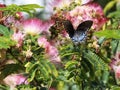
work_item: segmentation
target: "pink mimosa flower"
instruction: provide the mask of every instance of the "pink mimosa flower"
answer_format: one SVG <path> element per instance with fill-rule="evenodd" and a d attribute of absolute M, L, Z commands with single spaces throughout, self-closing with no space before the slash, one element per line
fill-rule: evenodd
<path fill-rule="evenodd" d="M 12 35 L 12 39 L 16 41 L 17 43 L 17 45 L 16 45 L 18 48 L 22 46 L 23 41 L 24 37 L 24 36 L 20 31 L 18 32 L 14 32 L 13 37 Z"/>
<path fill-rule="evenodd" d="M 112 72 L 113 70 L 115 74 L 115 78 L 118 85 L 119 84 L 120 86 L 120 52 L 117 52 L 114 58 L 112 58 L 110 65 L 110 66 L 112 70 Z"/>
<path fill-rule="evenodd" d="M 23 29 L 25 34 L 36 35 L 41 33 L 42 31 L 40 25 L 41 27 L 41 23 L 39 19 L 35 18 L 30 18 L 32 19 L 25 20 L 23 23 Z"/>
<path fill-rule="evenodd" d="M 61 61 L 59 55 L 57 48 L 56 48 L 53 46 L 49 45 L 48 48 L 47 46 L 45 50 L 48 57 L 49 57 L 51 62 L 60 62 Z"/>
<path fill-rule="evenodd" d="M 120 63 L 120 52 L 116 52 L 115 56 L 111 59 L 110 66 L 112 70 L 114 67 L 114 66 L 118 66 Z"/>
<path fill-rule="evenodd" d="M 50 46 L 46 47 L 46 52 L 50 57 L 54 57 L 58 56 L 58 51 L 54 46 L 48 45 Z"/>
<path fill-rule="evenodd" d="M 62 0 L 50 0 L 52 1 L 48 1 L 46 5 L 45 10 L 46 11 L 52 14 L 54 13 L 53 9 L 55 9 L 53 8 L 57 6 L 62 2 L 64 1 Z"/>
<path fill-rule="evenodd" d="M 49 33 L 49 29 L 53 24 L 54 22 L 50 20 L 48 21 L 43 21 L 39 19 L 35 18 L 33 18 L 25 20 L 22 24 L 23 24 L 23 29 L 25 34 L 36 35 L 43 33 Z"/>
<path fill-rule="evenodd" d="M 118 65 L 115 63 L 117 62 L 115 58 L 112 58 L 110 63 L 109 64 L 110 67 L 113 72 L 113 70 L 114 66 Z"/>
<path fill-rule="evenodd" d="M 117 79 L 120 79 L 120 65 L 118 66 L 114 66 L 115 76 Z"/>
<path fill-rule="evenodd" d="M 94 0 L 81 0 L 81 4 L 85 4 L 90 2 Z"/>
<path fill-rule="evenodd" d="M 38 38 L 38 45 L 44 48 L 46 48 L 49 44 L 49 43 L 45 37 L 42 37 Z"/>
<path fill-rule="evenodd" d="M 71 5 L 72 0 L 61 0 L 61 2 L 59 2 L 59 3 L 56 7 L 61 9 L 62 8 L 69 7 L 70 3 Z"/>
<path fill-rule="evenodd" d="M 49 35 L 50 34 L 49 30 L 52 25 L 54 25 L 54 21 L 53 20 L 49 20 L 43 21 L 41 19 L 42 24 L 41 22 L 41 29 L 43 32 L 44 33 Z"/>
<path fill-rule="evenodd" d="M 116 66 L 113 67 L 115 74 L 116 83 L 119 85 L 120 85 L 120 65 Z"/>
<path fill-rule="evenodd" d="M 49 58 L 51 62 L 60 62 L 60 59 L 59 54 L 57 48 L 56 48 L 49 43 L 45 37 L 41 37 L 39 38 L 38 39 L 38 45 L 43 47 L 44 49 L 45 47 L 45 52 L 47 57 Z"/>
<path fill-rule="evenodd" d="M 17 85 L 24 84 L 28 84 L 27 79 L 26 77 L 21 74 L 12 74 L 8 76 L 3 80 L 5 84 L 10 86 L 11 87 L 15 87 Z"/>

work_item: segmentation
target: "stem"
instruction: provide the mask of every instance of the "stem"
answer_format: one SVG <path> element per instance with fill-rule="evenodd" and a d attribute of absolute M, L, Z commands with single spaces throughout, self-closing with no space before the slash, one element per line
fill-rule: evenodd
<path fill-rule="evenodd" d="M 81 89 L 84 90 L 84 82 L 82 82 Z"/>

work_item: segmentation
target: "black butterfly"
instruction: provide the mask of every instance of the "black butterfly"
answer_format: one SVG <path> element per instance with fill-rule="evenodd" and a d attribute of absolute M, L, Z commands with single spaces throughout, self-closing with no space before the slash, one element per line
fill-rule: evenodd
<path fill-rule="evenodd" d="M 93 23 L 93 21 L 89 20 L 83 22 L 79 24 L 76 30 L 74 29 L 72 24 L 69 20 L 65 20 L 67 21 L 64 21 L 64 26 L 70 37 L 74 43 L 81 43 L 85 41 L 87 34 L 87 32 L 91 27 Z"/>

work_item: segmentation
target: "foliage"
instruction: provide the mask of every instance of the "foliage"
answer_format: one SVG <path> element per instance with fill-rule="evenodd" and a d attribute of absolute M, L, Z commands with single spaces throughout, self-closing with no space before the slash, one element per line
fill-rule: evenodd
<path fill-rule="evenodd" d="M 43 7 L 36 4 L 20 5 L 19 6 L 15 4 L 10 4 L 12 5 L 8 5 L 7 7 L 0 8 L 0 10 L 6 12 L 4 13 L 7 17 L 7 15 L 13 15 L 17 13 L 18 12 L 25 12 L 30 14 L 31 16 L 33 12 L 34 14 L 36 12 L 36 8 L 43 8 Z"/>
<path fill-rule="evenodd" d="M 4 90 L 8 90 L 12 88 L 16 90 L 41 90 L 46 89 L 53 90 L 51 89 L 60 90 L 120 90 L 119 81 L 120 83 L 119 76 L 119 69 L 117 73 L 117 68 L 119 67 L 120 51 L 120 24 L 119 7 L 118 3 L 120 3 L 119 0 L 110 0 L 104 8 L 104 12 L 107 16 L 108 20 L 106 20 L 103 14 L 101 14 L 102 18 L 97 18 L 100 16 L 96 14 L 90 16 L 85 18 L 91 18 L 93 21 L 98 19 L 105 20 L 106 24 L 105 22 L 103 26 L 96 25 L 100 28 L 95 27 L 95 28 L 91 27 L 91 29 L 87 31 L 87 36 L 84 42 L 77 44 L 76 45 L 64 30 L 63 21 L 67 19 L 74 20 L 74 15 L 69 17 L 70 11 L 75 9 L 74 8 L 81 3 L 74 2 L 70 3 L 75 7 L 69 8 L 69 6 L 62 9 L 56 9 L 56 14 L 51 17 L 52 21 L 43 21 L 36 19 L 31 19 L 21 28 L 20 26 L 18 27 L 14 26 L 17 24 L 13 23 L 8 27 L 3 21 L 0 26 L 0 78 L 1 82 L 0 89 Z M 19 21 L 20 25 L 23 24 L 24 20 L 21 23 L 21 20 L 14 18 L 17 12 L 26 12 L 31 15 L 35 12 L 35 8 L 44 8 L 36 4 L 22 5 L 18 6 L 18 5 L 13 4 L 6 7 L 0 8 L 0 9 L 4 14 L 2 18 L 8 19 L 5 17 L 13 16 L 14 20 Z M 5 83 L 5 79 L 11 75 L 17 75 L 17 79 L 14 78 L 13 84 Z M 25 79 L 24 82 L 19 82 L 19 78 Z M 17 34 L 17 39 L 13 39 L 14 34 Z M 115 4 L 117 9 L 111 11 Z M 31 31 L 28 34 L 25 30 Z M 77 14 L 76 12 L 75 15 L 78 20 Z M 93 26 L 95 26 L 96 22 L 94 22 Z M 96 6 L 98 4 L 92 4 Z M 96 9 L 94 7 L 93 11 Z M 18 36 L 20 39 L 19 41 Z M 86 6 L 89 7 L 89 5 Z M 101 12 L 96 12 L 99 13 Z M 73 26 L 74 28 L 74 23 Z"/>
<path fill-rule="evenodd" d="M 9 46 L 14 46 L 15 44 L 15 42 L 10 39 L 12 38 L 10 38 L 13 32 L 6 27 L 2 25 L 0 25 L 0 35 L 1 33 L 0 42 L 0 49 L 7 49 L 11 47 Z M 12 41 L 12 42 L 11 43 L 11 41 Z"/>
<path fill-rule="evenodd" d="M 109 38 L 116 39 L 120 39 L 120 30 L 102 30 L 104 31 L 95 32 L 95 35 L 99 37 L 103 37 L 107 39 Z"/>

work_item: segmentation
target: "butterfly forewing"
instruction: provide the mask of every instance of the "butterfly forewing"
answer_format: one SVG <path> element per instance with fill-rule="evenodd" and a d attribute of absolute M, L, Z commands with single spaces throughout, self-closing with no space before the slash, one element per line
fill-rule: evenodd
<path fill-rule="evenodd" d="M 75 30 L 78 31 L 86 31 L 90 29 L 93 23 L 94 22 L 90 20 L 86 20 L 88 21 L 85 21 L 78 25 L 77 29 Z"/>
<path fill-rule="evenodd" d="M 64 21 L 64 27 L 68 33 L 71 39 L 74 35 L 74 33 L 75 31 L 72 24 L 69 20 L 65 20 L 67 21 Z"/>

